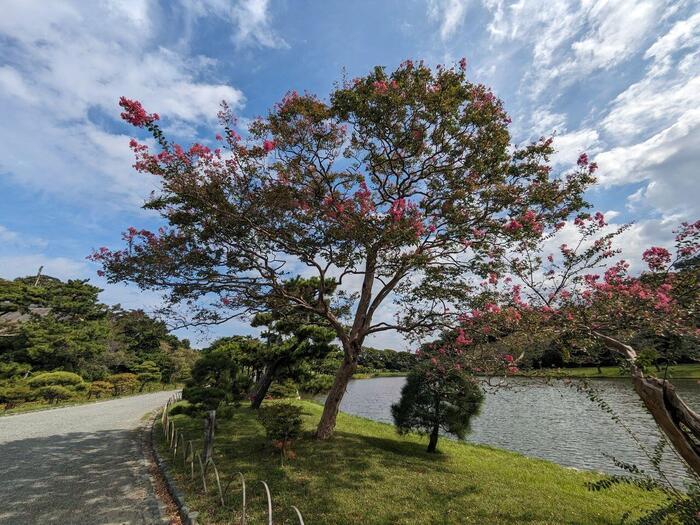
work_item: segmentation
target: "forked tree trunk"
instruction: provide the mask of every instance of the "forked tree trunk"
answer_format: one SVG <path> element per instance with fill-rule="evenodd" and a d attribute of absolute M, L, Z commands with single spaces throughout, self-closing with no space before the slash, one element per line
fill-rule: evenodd
<path fill-rule="evenodd" d="M 633 348 L 610 337 L 594 332 L 595 336 L 601 339 L 607 347 L 628 359 L 632 367 L 632 379 L 634 388 L 655 421 L 665 434 L 672 445 L 678 453 L 695 473 L 700 476 L 700 415 L 690 409 L 678 395 L 673 385 L 667 381 L 651 377 L 645 377 L 641 369 L 636 364 L 637 354 Z"/>
<path fill-rule="evenodd" d="M 258 409 L 261 405 L 270 387 L 275 375 L 276 369 L 276 365 L 272 365 L 263 372 L 260 378 L 255 392 L 251 401 L 251 409 Z"/>
<path fill-rule="evenodd" d="M 350 359 L 346 358 L 337 371 L 333 385 L 328 393 L 324 406 L 323 412 L 316 431 L 316 437 L 319 439 L 328 439 L 332 436 L 335 426 L 340 404 L 345 393 L 348 384 L 357 366 L 357 357 Z"/>

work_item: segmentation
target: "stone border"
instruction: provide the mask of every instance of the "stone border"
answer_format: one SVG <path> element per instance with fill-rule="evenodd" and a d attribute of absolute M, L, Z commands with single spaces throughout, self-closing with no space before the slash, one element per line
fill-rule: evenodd
<path fill-rule="evenodd" d="M 156 445 L 155 428 L 155 423 L 157 411 L 154 415 L 150 422 L 150 443 L 157 467 L 164 480 L 168 491 L 177 506 L 183 525 L 198 525 L 198 512 L 190 510 L 185 501 L 184 496 L 177 486 L 166 463 L 161 456 Z"/>

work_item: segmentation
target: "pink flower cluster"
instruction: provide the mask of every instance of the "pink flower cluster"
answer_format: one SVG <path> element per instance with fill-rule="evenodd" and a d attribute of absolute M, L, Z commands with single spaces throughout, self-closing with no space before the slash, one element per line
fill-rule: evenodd
<path fill-rule="evenodd" d="M 122 96 L 119 101 L 119 105 L 125 110 L 120 115 L 122 119 L 137 127 L 142 127 L 160 119 L 157 113 L 148 114 L 139 101 L 128 99 L 126 97 Z"/>
<path fill-rule="evenodd" d="M 650 270 L 655 271 L 661 271 L 671 262 L 671 253 L 666 249 L 662 247 L 651 247 L 643 252 L 642 258 L 647 264 Z"/>

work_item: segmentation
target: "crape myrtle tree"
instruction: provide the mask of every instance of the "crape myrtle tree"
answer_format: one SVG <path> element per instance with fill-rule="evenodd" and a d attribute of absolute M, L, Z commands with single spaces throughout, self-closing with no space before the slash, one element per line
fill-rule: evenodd
<path fill-rule="evenodd" d="M 338 84 L 326 101 L 309 94 L 289 93 L 265 116 L 252 121 L 245 140 L 238 134 L 236 120 L 225 103 L 219 115 L 224 132 L 216 137 L 221 146 L 213 149 L 197 143 L 187 149 L 167 139 L 158 124 L 159 115 L 148 113 L 138 102 L 121 98 L 124 120 L 153 134 L 157 147 L 132 140 L 137 170 L 159 177 L 160 187 L 144 206 L 160 213 L 167 225 L 155 232 L 130 228 L 124 235 L 125 249 L 100 248 L 93 255 L 110 282 L 130 281 L 145 289 L 165 289 L 170 314 L 186 315 L 189 324 L 221 323 L 232 317 L 256 313 L 273 294 L 327 320 L 342 345 L 344 357 L 328 395 L 316 434 L 320 438 L 331 437 L 340 403 L 367 337 L 388 330 L 419 336 L 442 327 L 470 294 L 467 275 L 484 274 L 515 240 L 533 235 L 584 206 L 581 194 L 593 180 L 591 166 L 580 166 L 568 174 L 554 177 L 548 164 L 553 142 L 545 138 L 522 146 L 512 145 L 508 128 L 511 120 L 489 88 L 466 79 L 466 61 L 450 69 L 406 61 L 391 73 L 379 66 L 366 76 Z M 301 268 L 318 278 L 318 292 L 311 300 L 285 288 L 284 282 Z M 399 311 L 393 320 L 379 319 L 378 310 L 393 299 Z M 344 301 L 352 307 L 348 320 L 334 314 L 334 303 Z M 331 277 L 344 294 L 331 301 L 325 285 Z M 516 231 L 508 226 L 514 221 L 523 226 Z"/>
<path fill-rule="evenodd" d="M 661 340 L 698 339 L 700 322 L 698 303 L 700 295 L 700 221 L 682 224 L 676 232 L 675 254 L 662 247 L 649 247 L 641 256 L 649 268 L 638 275 L 630 274 L 628 262 L 615 258 L 614 239 L 625 227 L 614 230 L 607 226 L 603 214 L 579 215 L 574 221 L 576 243 L 560 245 L 554 252 L 549 249 L 555 236 L 551 231 L 538 240 L 523 241 L 511 253 L 502 273 L 483 287 L 484 304 L 461 317 L 456 333 L 462 337 L 460 347 L 464 352 L 493 356 L 493 342 L 504 347 L 522 347 L 522 340 L 559 340 L 584 352 L 594 352 L 600 345 L 619 356 L 629 371 L 634 388 L 649 412 L 675 449 L 696 474 L 700 474 L 700 416 L 688 407 L 665 376 L 655 377 L 634 345 L 640 334 L 652 335 Z M 665 349 L 674 350 L 663 344 L 657 351 L 662 358 L 672 359 L 673 355 L 664 356 Z"/>
<path fill-rule="evenodd" d="M 336 332 L 318 315 L 287 301 L 281 302 L 273 296 L 270 300 L 268 312 L 257 314 L 253 319 L 252 326 L 265 326 L 267 330 L 262 334 L 267 340 L 267 345 L 260 345 L 258 358 L 263 364 L 263 369 L 251 398 L 251 406 L 255 409 L 260 407 L 273 381 L 286 369 L 290 369 L 305 361 L 312 359 L 321 359 L 327 355 L 332 348 L 331 343 L 336 337 Z M 303 297 L 309 302 L 313 302 L 319 288 L 317 278 L 308 279 L 296 278 L 288 281 L 285 286 L 288 291 Z M 329 297 L 333 294 L 334 283 L 326 283 L 326 290 Z"/>

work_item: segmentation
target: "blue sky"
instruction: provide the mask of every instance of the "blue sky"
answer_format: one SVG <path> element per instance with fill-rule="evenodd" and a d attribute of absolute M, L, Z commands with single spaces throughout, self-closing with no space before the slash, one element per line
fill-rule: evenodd
<path fill-rule="evenodd" d="M 85 257 L 94 247 L 119 245 L 120 232 L 129 226 L 154 227 L 154 218 L 138 208 L 155 182 L 133 171 L 128 139 L 134 131 L 119 121 L 118 97 L 122 95 L 142 100 L 147 109 L 161 114 L 169 131 L 184 142 L 211 137 L 219 100 L 227 99 L 243 119 L 262 114 L 288 90 L 309 91 L 324 96 L 345 73 L 349 78 L 367 73 L 375 64 L 393 68 L 406 58 L 422 59 L 433 65 L 467 58 L 470 78 L 491 85 L 513 118 L 512 133 L 516 141 L 553 133 L 559 152 L 553 161 L 563 170 L 585 149 L 600 165 L 600 183 L 588 198 L 615 223 L 636 221 L 621 240 L 626 255 L 633 261 L 647 244 L 668 245 L 672 230 L 680 221 L 700 218 L 700 9 L 696 1 L 632 0 L 517 0 L 304 1 L 300 0 L 123 0 L 63 1 L 5 0 L 0 25 L 0 275 L 7 279 L 34 273 L 43 264 L 46 273 L 63 278 L 87 278 L 104 289 L 103 301 L 148 309 L 158 304 L 158 295 L 106 284 Z M 236 322 L 203 335 L 189 334 L 200 345 L 215 336 L 245 329 Z M 403 347 L 398 337 L 386 333 L 375 345 Z"/>

